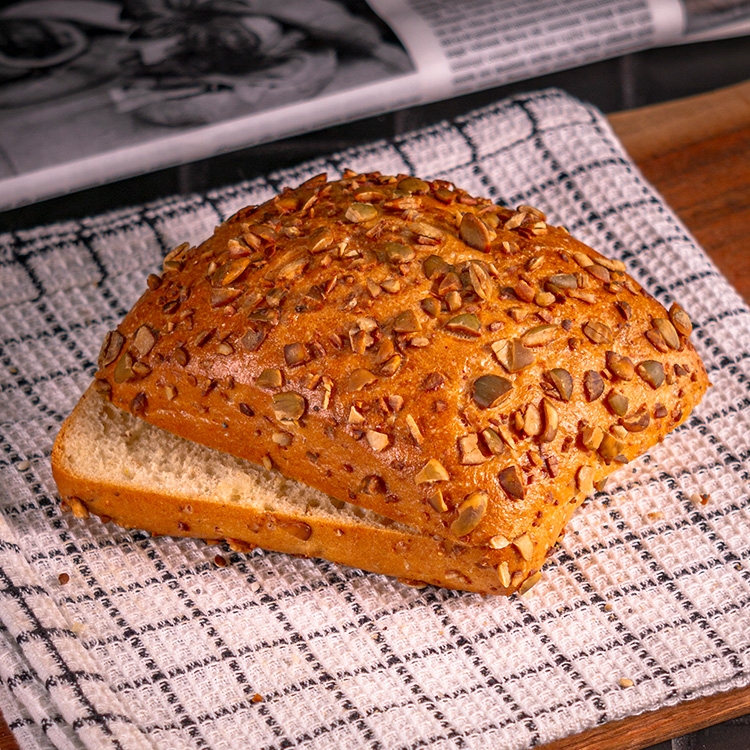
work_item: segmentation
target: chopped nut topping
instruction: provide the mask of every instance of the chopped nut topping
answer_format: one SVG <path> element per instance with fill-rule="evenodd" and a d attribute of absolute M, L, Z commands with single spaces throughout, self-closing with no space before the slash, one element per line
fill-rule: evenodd
<path fill-rule="evenodd" d="M 422 445 L 424 439 L 420 429 L 416 421 L 412 415 L 408 414 L 405 417 L 405 418 L 409 431 L 412 437 L 417 445 Z"/>
<path fill-rule="evenodd" d="M 133 346 L 141 357 L 148 355 L 156 342 L 156 337 L 151 329 L 146 325 L 142 325 L 137 329 L 133 342 Z"/>
<path fill-rule="evenodd" d="M 576 484 L 579 491 L 585 495 L 589 495 L 593 492 L 594 488 L 593 482 L 594 478 L 594 471 L 592 467 L 588 466 L 581 466 L 578 471 L 576 477 Z"/>
<path fill-rule="evenodd" d="M 623 447 L 622 443 L 614 437 L 608 433 L 605 433 L 597 450 L 602 459 L 608 464 L 617 458 L 621 454 Z"/>
<path fill-rule="evenodd" d="M 443 513 L 448 511 L 448 507 L 444 500 L 443 495 L 441 490 L 438 489 L 430 495 L 427 500 L 430 505 L 436 512 Z"/>
<path fill-rule="evenodd" d="M 509 567 L 507 562 L 503 562 L 498 565 L 497 571 L 500 582 L 505 588 L 509 588 L 511 583 L 511 576 L 509 571 Z"/>
<path fill-rule="evenodd" d="M 541 435 L 542 429 L 542 420 L 539 408 L 534 404 L 528 404 L 523 415 L 523 431 L 530 437 Z"/>
<path fill-rule="evenodd" d="M 402 359 L 401 355 L 395 354 L 382 365 L 380 369 L 381 374 L 387 377 L 392 377 L 399 369 L 401 365 Z"/>
<path fill-rule="evenodd" d="M 272 435 L 272 442 L 277 445 L 281 447 L 288 447 L 292 443 L 293 437 L 290 433 L 284 432 L 274 432 Z"/>
<path fill-rule="evenodd" d="M 266 335 L 265 330 L 258 328 L 250 328 L 243 336 L 241 340 L 242 345 L 248 352 L 256 352 L 265 339 Z"/>
<path fill-rule="evenodd" d="M 467 535 L 473 531 L 481 522 L 486 512 L 488 503 L 488 496 L 486 492 L 479 490 L 471 493 L 464 499 L 458 507 L 458 515 L 451 525 L 450 530 L 451 535 L 458 537 L 462 537 Z"/>
<path fill-rule="evenodd" d="M 505 536 L 501 535 L 496 535 L 489 539 L 488 546 L 492 549 L 502 549 L 510 545 L 510 541 Z"/>
<path fill-rule="evenodd" d="M 458 444 L 460 455 L 460 463 L 463 465 L 478 465 L 483 463 L 488 460 L 481 451 L 479 447 L 478 439 L 478 435 L 474 434 L 470 434 L 458 438 Z"/>
<path fill-rule="evenodd" d="M 357 408 L 353 405 L 351 405 L 348 420 L 348 424 L 355 424 L 359 425 L 365 422 L 365 418 Z"/>
<path fill-rule="evenodd" d="M 347 389 L 350 391 L 359 391 L 377 381 L 377 377 L 370 371 L 364 368 L 355 369 L 349 376 L 347 383 Z"/>
<path fill-rule="evenodd" d="M 581 440 L 585 448 L 591 451 L 597 451 L 602 441 L 604 434 L 602 430 L 599 427 L 586 425 L 581 432 Z"/>
<path fill-rule="evenodd" d="M 132 379 L 135 375 L 132 368 L 135 360 L 130 352 L 126 351 L 119 359 L 114 369 L 114 379 L 116 383 L 122 383 Z"/>
<path fill-rule="evenodd" d="M 533 555 L 534 545 L 529 535 L 524 533 L 513 540 L 512 544 L 516 549 L 523 559 L 527 561 L 531 559 Z"/>
<path fill-rule="evenodd" d="M 449 480 L 450 476 L 448 472 L 438 460 L 433 458 L 429 460 L 415 477 L 415 483 L 420 484 L 424 483 Z"/>
<path fill-rule="evenodd" d="M 376 452 L 380 452 L 388 446 L 389 442 L 389 438 L 387 434 L 373 430 L 366 430 L 365 437 L 372 450 Z"/>

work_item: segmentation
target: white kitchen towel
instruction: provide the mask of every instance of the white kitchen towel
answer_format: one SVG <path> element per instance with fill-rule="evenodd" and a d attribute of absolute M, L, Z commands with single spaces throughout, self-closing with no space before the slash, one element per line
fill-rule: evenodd
<path fill-rule="evenodd" d="M 750 312 L 628 157 L 599 111 L 555 89 L 510 98 L 481 111 L 391 140 L 384 140 L 235 187 L 0 236 L 0 698 L 5 716 L 24 747 L 87 748 L 371 748 L 528 748 L 645 711 L 750 684 Z M 345 167 L 444 179 L 508 205 L 533 204 L 604 254 L 624 260 L 631 274 L 665 305 L 677 298 L 695 322 L 694 338 L 714 385 L 688 422 L 645 456 L 621 469 L 574 518 L 541 583 L 524 597 L 492 598 L 432 588 L 414 589 L 387 578 L 323 562 L 258 551 L 247 555 L 193 540 L 160 537 L 62 513 L 48 464 L 53 437 L 94 373 L 100 342 L 130 307 L 167 251 L 183 241 L 199 242 L 235 210 L 321 171 L 337 176 Z"/>

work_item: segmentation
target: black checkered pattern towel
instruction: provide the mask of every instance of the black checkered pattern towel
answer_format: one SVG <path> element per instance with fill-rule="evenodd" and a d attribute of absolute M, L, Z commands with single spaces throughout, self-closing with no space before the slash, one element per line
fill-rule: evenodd
<path fill-rule="evenodd" d="M 248 184 L 0 237 L 0 705 L 23 747 L 90 748 L 527 748 L 631 715 L 750 683 L 750 382 L 750 312 L 631 162 L 600 112 L 556 90 L 513 98 L 454 121 L 326 158 Z M 90 380 L 101 339 L 128 309 L 167 250 L 184 240 L 199 241 L 234 210 L 321 171 L 337 176 L 345 167 L 450 179 L 468 190 L 510 205 L 531 203 L 606 255 L 623 259 L 634 277 L 667 306 L 677 297 L 695 322 L 694 340 L 705 360 L 713 386 L 690 420 L 646 456 L 621 469 L 573 521 L 543 580 L 527 596 L 499 599 L 442 590 L 409 588 L 384 577 L 321 562 L 271 553 L 239 554 L 223 549 L 228 566 L 215 565 L 216 548 L 199 541 L 156 537 L 60 513 L 48 462 L 53 436 Z"/>

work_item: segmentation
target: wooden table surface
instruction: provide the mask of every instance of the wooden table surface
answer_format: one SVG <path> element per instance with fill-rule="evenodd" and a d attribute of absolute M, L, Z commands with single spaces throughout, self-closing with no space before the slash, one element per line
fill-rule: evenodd
<path fill-rule="evenodd" d="M 750 86 L 749 82 L 689 98 L 614 114 L 609 119 L 615 131 L 647 179 L 654 185 L 743 298 L 750 304 L 750 250 L 747 246 L 747 233 L 750 226 Z M 637 750 L 750 712 L 750 691 L 749 687 L 692 701 L 609 724 L 545 746 L 546 750 Z M 0 750 L 18 750 L 18 746 L 0 714 Z"/>

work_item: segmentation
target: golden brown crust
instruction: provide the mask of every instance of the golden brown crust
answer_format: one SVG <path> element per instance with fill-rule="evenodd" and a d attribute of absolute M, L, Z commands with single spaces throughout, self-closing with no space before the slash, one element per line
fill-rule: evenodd
<path fill-rule="evenodd" d="M 287 476 L 421 530 L 480 548 L 529 536 L 533 549 L 522 567 L 538 567 L 572 511 L 604 476 L 648 449 L 687 417 L 708 386 L 704 367 L 688 339 L 691 324 L 679 306 L 668 312 L 625 273 L 622 263 L 604 258 L 527 206 L 515 211 L 470 196 L 446 182 L 425 182 L 412 177 L 350 174 L 330 184 L 323 175 L 262 205 L 241 210 L 197 248 L 179 247 L 165 261 L 163 276 L 149 278 L 149 288 L 102 347 L 98 386 L 116 405 L 178 435 L 279 470 Z"/>

